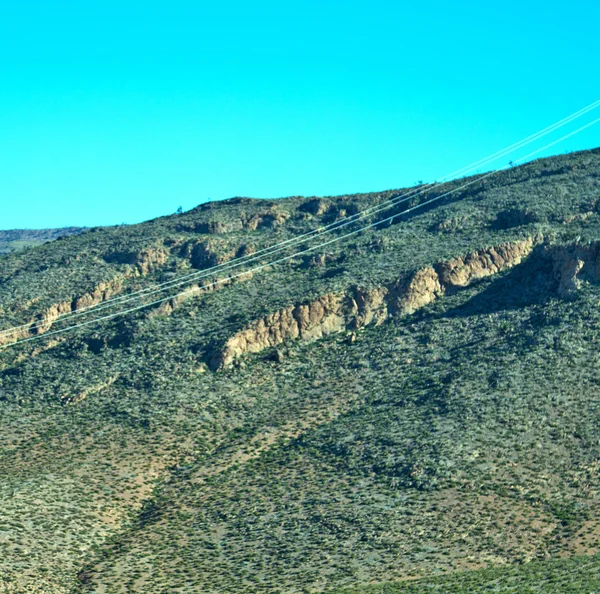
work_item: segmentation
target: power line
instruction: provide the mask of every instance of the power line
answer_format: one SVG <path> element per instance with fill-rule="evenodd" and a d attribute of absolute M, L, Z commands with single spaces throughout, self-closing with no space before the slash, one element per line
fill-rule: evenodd
<path fill-rule="evenodd" d="M 486 174 L 438 196 L 383 219 L 360 228 L 338 237 L 296 253 L 285 256 L 269 263 L 260 265 L 248 271 L 244 271 L 235 275 L 230 276 L 224 279 L 218 279 L 210 285 L 189 289 L 183 292 L 105 316 L 32 337 L 20 340 L 4 346 L 4 348 L 63 333 L 82 327 L 138 311 L 142 309 L 163 303 L 172 299 L 196 292 L 202 289 L 229 281 L 240 276 L 258 271 L 313 251 L 342 240 L 384 223 L 391 222 L 397 217 L 414 211 L 427 205 L 431 204 L 500 172 L 507 169 L 510 165 Z M 530 153 L 514 161 L 513 163 L 520 163 L 541 152 L 592 126 L 599 122 L 600 118 L 599 118 Z"/>
<path fill-rule="evenodd" d="M 303 234 L 269 246 L 247 256 L 242 256 L 221 264 L 160 283 L 134 292 L 108 299 L 100 303 L 77 309 L 57 316 L 52 323 L 68 317 L 72 318 L 87 314 L 92 310 L 96 312 L 111 308 L 118 304 L 126 303 L 186 284 L 192 279 L 205 278 L 217 272 L 221 272 L 254 262 L 265 256 L 275 254 L 296 244 L 302 244 L 311 239 L 345 227 L 361 219 L 399 205 L 417 197 L 440 185 L 444 185 L 447 181 L 436 182 L 415 188 L 364 210 Z M 491 162 L 548 134 L 584 115 L 600 106 L 600 99 L 549 126 L 513 144 L 471 164 L 447 175 L 439 179 L 451 181 L 458 174 L 464 174 L 484 164 Z M 27 323 L 0 331 L 0 336 L 7 336 L 23 329 L 34 330 L 46 325 L 43 320 L 33 324 Z"/>

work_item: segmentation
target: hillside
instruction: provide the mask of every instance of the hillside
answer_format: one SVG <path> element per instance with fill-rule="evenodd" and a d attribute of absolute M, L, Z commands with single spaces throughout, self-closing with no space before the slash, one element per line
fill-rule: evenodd
<path fill-rule="evenodd" d="M 78 227 L 67 227 L 55 229 L 42 229 L 32 230 L 26 229 L 0 230 L 0 255 L 5 254 L 35 246 L 67 236 L 81 233 L 86 229 Z"/>
<path fill-rule="evenodd" d="M 296 593 L 315 592 L 358 593 L 532 591 L 590 592 L 600 589 L 600 352 L 600 149 L 535 161 L 485 178 L 474 177 L 428 191 L 384 212 L 324 235 L 323 227 L 401 194 L 403 190 L 338 197 L 294 197 L 273 201 L 239 198 L 202 205 L 191 211 L 131 226 L 96 229 L 0 258 L 0 442 L 0 584 L 7 593 Z M 337 242 L 318 245 L 392 214 L 397 217 Z M 404 209 L 470 183 L 427 207 L 403 214 Z M 94 320 L 94 305 L 105 319 L 61 333 L 61 329 Z M 294 248 L 293 237 L 318 230 L 307 243 Z M 285 240 L 291 242 L 274 255 L 260 251 Z M 165 298 L 123 316 L 107 316 Z M 240 257 L 247 258 L 245 267 L 226 269 Z M 146 289 L 130 301 L 108 301 Z M 154 292 L 164 282 L 172 282 L 170 291 Z"/>

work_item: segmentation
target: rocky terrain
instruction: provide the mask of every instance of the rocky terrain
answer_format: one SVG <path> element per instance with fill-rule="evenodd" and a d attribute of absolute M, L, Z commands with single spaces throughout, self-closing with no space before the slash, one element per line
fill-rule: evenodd
<path fill-rule="evenodd" d="M 0 258 L 0 584 L 7 593 L 337 592 L 591 592 L 600 588 L 600 353 L 600 153 L 598 149 L 540 160 L 487 177 L 452 182 L 442 189 L 423 186 L 413 198 L 342 228 L 342 221 L 407 190 L 337 197 L 294 197 L 270 201 L 239 198 L 199 206 L 192 211 L 126 227 L 98 228 Z M 403 211 L 453 188 L 457 191 L 422 209 Z M 324 243 L 368 223 L 372 227 L 337 242 Z"/>

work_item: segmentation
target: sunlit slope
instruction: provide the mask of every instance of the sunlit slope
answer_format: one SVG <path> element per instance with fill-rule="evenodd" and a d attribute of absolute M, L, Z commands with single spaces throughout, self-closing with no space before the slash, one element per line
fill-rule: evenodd
<path fill-rule="evenodd" d="M 7 348 L 0 352 L 0 548 L 0 574 L 7 592 L 302 592 L 351 587 L 560 556 L 593 554 L 598 549 L 598 348 L 600 281 L 600 150 L 541 160 L 475 183 L 426 209 L 401 217 L 402 208 L 428 198 L 426 193 L 395 209 L 396 220 L 319 249 L 318 243 L 342 235 L 340 228 L 302 246 L 316 249 L 253 272 L 251 267 L 271 262 L 267 254 L 233 271 L 247 273 L 230 280 L 224 267 L 274 244 L 323 227 L 399 193 L 273 201 L 231 200 L 131 227 L 95 230 L 0 259 L 0 305 L 2 328 L 21 326 L 14 334 L 0 334 Z M 105 316 L 145 302 L 111 300 L 195 273 L 200 275 L 146 300 L 168 297 L 193 284 L 197 289 L 185 296 L 62 333 L 69 325 L 94 320 L 82 309 L 97 306 Z M 10 341 L 40 338 L 11 348 Z"/>

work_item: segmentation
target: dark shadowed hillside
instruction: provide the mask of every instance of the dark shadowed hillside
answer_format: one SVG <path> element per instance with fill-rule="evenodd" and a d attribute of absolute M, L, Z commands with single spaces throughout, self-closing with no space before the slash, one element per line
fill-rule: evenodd
<path fill-rule="evenodd" d="M 335 222 L 402 194 L 402 190 L 348 196 L 267 201 L 236 198 L 133 226 L 95 229 L 0 259 L 0 574 L 6 593 L 254 593 L 591 592 L 600 588 L 600 187 L 599 149 L 536 161 L 489 177 L 455 181 L 443 189 L 425 187 L 410 200 L 341 228 Z M 391 215 L 395 218 L 339 241 L 330 240 Z M 459 190 L 422 209 L 402 212 L 454 188 Z M 305 243 L 295 245 L 293 238 L 312 232 Z M 276 253 L 266 248 L 287 241 Z"/>

